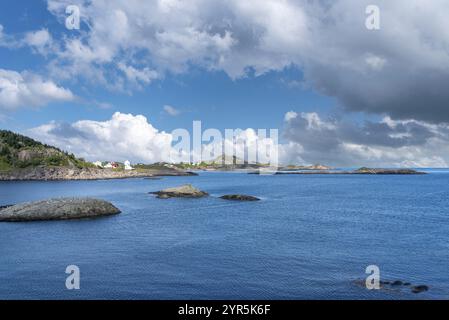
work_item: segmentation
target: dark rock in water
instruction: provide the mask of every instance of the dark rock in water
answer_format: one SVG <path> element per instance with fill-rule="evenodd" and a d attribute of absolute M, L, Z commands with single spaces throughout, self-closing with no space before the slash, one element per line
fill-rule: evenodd
<path fill-rule="evenodd" d="M 178 187 L 170 188 L 155 192 L 150 192 L 150 194 L 154 194 L 157 195 L 157 198 L 164 199 L 172 198 L 176 197 L 185 198 L 198 198 L 206 196 L 208 196 L 208 193 L 195 188 L 191 185 L 190 184 L 186 184 Z"/>
<path fill-rule="evenodd" d="M 111 215 L 120 213 L 120 210 L 110 203 L 106 201 L 92 198 L 60 198 L 19 204 L 8 207 L 0 211 L 0 221 L 14 222 L 46 220 L 62 220 L 73 219 L 90 218 Z"/>
<path fill-rule="evenodd" d="M 392 283 L 389 281 L 380 281 L 380 284 L 384 285 L 388 285 Z"/>
<path fill-rule="evenodd" d="M 409 286 L 412 284 L 410 282 L 406 282 L 402 284 L 405 286 Z"/>
<path fill-rule="evenodd" d="M 220 197 L 221 199 L 239 201 L 259 201 L 260 199 L 256 197 L 247 195 L 233 194 L 231 195 L 224 195 Z"/>
<path fill-rule="evenodd" d="M 392 283 L 390 284 L 393 286 L 399 286 L 403 284 L 403 282 L 399 280 L 397 280 Z"/>
<path fill-rule="evenodd" d="M 413 293 L 418 293 L 428 291 L 429 287 L 425 285 L 420 285 L 416 286 L 413 286 L 411 289 Z"/>

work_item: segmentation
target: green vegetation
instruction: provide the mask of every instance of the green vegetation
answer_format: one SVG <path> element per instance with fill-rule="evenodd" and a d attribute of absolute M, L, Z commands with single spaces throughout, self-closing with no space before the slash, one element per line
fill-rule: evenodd
<path fill-rule="evenodd" d="M 87 162 L 82 159 L 76 158 L 74 154 L 70 154 L 55 147 L 44 144 L 25 136 L 4 130 L 0 130 L 0 171 L 5 171 L 17 168 L 25 168 L 39 166 L 64 167 L 74 167 L 79 168 L 94 167 L 91 163 Z"/>
<path fill-rule="evenodd" d="M 167 164 L 162 162 L 157 162 L 159 163 L 147 164 L 139 164 L 133 165 L 134 169 L 139 170 L 137 171 L 144 170 L 150 170 L 148 169 L 156 170 L 160 170 L 167 169 Z"/>

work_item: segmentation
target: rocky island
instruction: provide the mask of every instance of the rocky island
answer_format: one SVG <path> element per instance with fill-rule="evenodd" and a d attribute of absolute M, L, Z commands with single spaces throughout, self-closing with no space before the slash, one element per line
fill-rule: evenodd
<path fill-rule="evenodd" d="M 19 204 L 0 209 L 0 222 L 18 222 L 29 221 L 52 220 L 63 220 L 74 219 L 91 218 L 119 214 L 120 210 L 110 203 L 106 201 L 92 198 L 60 198 L 56 199 L 53 199 Z"/>
<path fill-rule="evenodd" d="M 332 168 L 328 166 L 320 164 L 315 164 L 313 165 L 290 165 L 283 167 L 279 167 L 278 171 L 286 171 L 305 170 L 331 170 Z"/>
<path fill-rule="evenodd" d="M 186 185 L 179 186 L 177 187 L 169 188 L 159 191 L 154 192 L 150 192 L 150 194 L 155 194 L 158 198 L 162 199 L 175 198 L 202 198 L 200 197 L 208 196 L 208 193 L 200 190 L 194 187 L 190 184 L 186 184 Z"/>
<path fill-rule="evenodd" d="M 194 173 L 185 171 L 174 166 L 157 164 L 149 165 L 140 165 L 132 170 L 126 170 L 122 167 L 110 168 L 100 168 L 91 163 L 59 149 L 55 147 L 44 144 L 22 135 L 16 134 L 10 131 L 0 130 L 0 181 L 46 180 L 84 180 L 115 179 L 141 177 L 174 176 L 186 176 L 197 175 Z"/>

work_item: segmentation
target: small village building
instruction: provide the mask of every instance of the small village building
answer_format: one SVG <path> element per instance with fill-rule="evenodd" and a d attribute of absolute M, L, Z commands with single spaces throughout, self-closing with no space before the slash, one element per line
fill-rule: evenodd
<path fill-rule="evenodd" d="M 112 163 L 108 162 L 105 166 L 104 164 L 104 168 L 110 169 L 114 168 L 113 167 Z"/>
<path fill-rule="evenodd" d="M 131 165 L 130 161 L 126 160 L 124 163 L 124 169 L 127 170 L 132 170 L 134 169 Z"/>
<path fill-rule="evenodd" d="M 103 168 L 103 165 L 101 161 L 96 161 L 92 163 L 94 164 L 94 165 L 100 168 Z"/>

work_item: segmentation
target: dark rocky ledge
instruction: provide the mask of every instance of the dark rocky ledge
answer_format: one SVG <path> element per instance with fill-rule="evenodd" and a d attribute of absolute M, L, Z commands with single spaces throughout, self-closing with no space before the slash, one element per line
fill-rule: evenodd
<path fill-rule="evenodd" d="M 6 207 L 0 210 L 0 221 L 14 222 L 48 220 L 59 220 L 76 219 L 89 218 L 112 215 L 120 213 L 120 210 L 110 203 L 106 201 L 92 198 L 58 198 L 33 202 L 29 202 Z"/>
<path fill-rule="evenodd" d="M 380 289 L 383 290 L 403 292 L 405 290 L 411 292 L 415 294 L 428 291 L 429 290 L 429 286 L 425 285 L 413 285 L 409 282 L 400 280 L 382 280 L 384 281 L 380 281 Z M 352 282 L 357 286 L 366 288 L 366 280 L 359 279 Z"/>
<path fill-rule="evenodd" d="M 229 195 L 224 195 L 220 197 L 221 199 L 237 201 L 259 201 L 260 199 L 256 197 L 247 195 L 236 194 L 233 194 Z"/>

